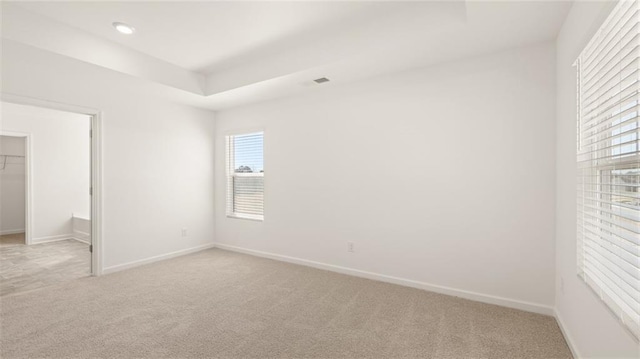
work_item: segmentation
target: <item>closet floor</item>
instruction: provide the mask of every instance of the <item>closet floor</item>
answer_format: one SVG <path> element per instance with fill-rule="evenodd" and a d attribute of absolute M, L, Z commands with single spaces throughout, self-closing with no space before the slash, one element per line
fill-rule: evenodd
<path fill-rule="evenodd" d="M 26 244 L 25 243 L 25 233 L 14 233 L 16 234 L 12 234 L 0 235 L 0 248 L 11 246 L 22 245 Z"/>
<path fill-rule="evenodd" d="M 8 237 L 19 237 L 15 235 L 2 235 L 0 239 L 0 296 L 5 296 L 21 292 L 29 291 L 65 282 L 90 275 L 90 253 L 88 244 L 71 239 L 39 244 L 25 245 L 23 234 L 21 242 L 14 238 L 4 238 Z"/>

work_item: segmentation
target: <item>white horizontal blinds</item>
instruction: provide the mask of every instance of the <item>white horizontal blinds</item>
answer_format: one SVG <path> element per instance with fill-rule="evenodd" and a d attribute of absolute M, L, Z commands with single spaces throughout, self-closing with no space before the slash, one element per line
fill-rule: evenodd
<path fill-rule="evenodd" d="M 229 215 L 254 219 L 263 219 L 264 197 L 264 171 L 263 148 L 263 132 L 238 135 L 227 136 L 227 214 Z"/>
<path fill-rule="evenodd" d="M 635 336 L 640 338 L 640 155 L 639 146 L 640 124 L 639 118 L 640 62 L 640 8 L 638 0 L 630 1 L 620 1 L 597 33 L 578 58 L 578 154 L 578 214 L 577 218 L 578 248 L 578 272 L 620 318 Z"/>

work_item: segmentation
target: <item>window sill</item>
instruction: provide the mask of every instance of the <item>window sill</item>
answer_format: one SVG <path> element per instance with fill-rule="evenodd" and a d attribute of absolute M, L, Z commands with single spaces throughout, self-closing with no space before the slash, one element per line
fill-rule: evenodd
<path fill-rule="evenodd" d="M 264 217 L 262 216 L 257 216 L 238 214 L 227 214 L 227 218 L 240 219 L 249 220 L 253 221 L 262 222 L 264 221 Z"/>

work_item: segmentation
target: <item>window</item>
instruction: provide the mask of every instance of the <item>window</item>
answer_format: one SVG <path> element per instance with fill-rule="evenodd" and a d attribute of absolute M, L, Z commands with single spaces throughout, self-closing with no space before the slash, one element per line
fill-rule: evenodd
<path fill-rule="evenodd" d="M 640 339 L 640 184 L 639 117 L 640 11 L 639 1 L 620 1 L 597 33 L 580 55 L 576 64 L 578 68 L 578 110 L 577 153 L 578 175 L 577 258 L 578 273 L 620 319 L 636 337 Z"/>
<path fill-rule="evenodd" d="M 264 171 L 263 148 L 263 132 L 226 136 L 227 162 L 227 215 L 231 217 L 259 220 L 263 220 L 264 196 Z"/>

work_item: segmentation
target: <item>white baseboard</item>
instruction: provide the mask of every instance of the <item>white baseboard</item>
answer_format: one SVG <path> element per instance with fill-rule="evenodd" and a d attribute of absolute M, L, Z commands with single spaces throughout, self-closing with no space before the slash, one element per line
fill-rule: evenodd
<path fill-rule="evenodd" d="M 63 235 L 46 236 L 44 237 L 32 238 L 31 243 L 32 244 L 38 244 L 52 242 L 65 240 L 74 238 L 74 234 L 61 234 Z"/>
<path fill-rule="evenodd" d="M 88 233 L 80 231 L 74 230 L 73 235 L 73 239 L 85 243 L 90 244 L 90 239 L 91 235 Z"/>
<path fill-rule="evenodd" d="M 101 274 L 108 274 L 140 266 L 147 264 L 172 258 L 188 254 L 197 252 L 211 248 L 215 246 L 213 242 L 208 244 L 202 245 L 169 253 L 139 260 L 117 265 L 104 268 Z"/>
<path fill-rule="evenodd" d="M 85 244 L 91 244 L 89 240 L 87 239 L 81 238 L 77 236 L 73 236 L 71 239 L 75 240 L 79 242 L 81 242 Z"/>
<path fill-rule="evenodd" d="M 519 300 L 479 293 L 432 284 L 403 278 L 396 277 L 339 266 L 271 253 L 253 250 L 220 243 L 216 243 L 215 247 L 222 249 L 238 252 L 261 257 L 312 267 L 339 273 L 405 286 L 476 301 L 545 315 L 554 316 L 555 312 L 553 307 Z"/>
<path fill-rule="evenodd" d="M 25 233 L 25 229 L 14 229 L 10 230 L 2 230 L 0 231 L 0 235 L 16 234 L 21 233 Z"/>
<path fill-rule="evenodd" d="M 554 310 L 554 316 L 563 335 L 566 342 L 569 347 L 574 359 L 578 359 L 582 357 L 577 349 L 573 343 L 573 342 L 572 338 L 567 329 L 562 318 L 557 310 Z"/>

